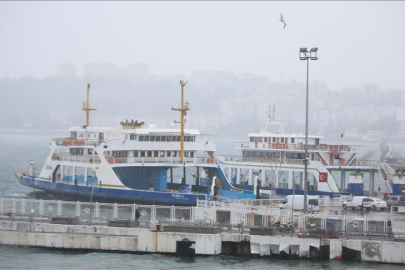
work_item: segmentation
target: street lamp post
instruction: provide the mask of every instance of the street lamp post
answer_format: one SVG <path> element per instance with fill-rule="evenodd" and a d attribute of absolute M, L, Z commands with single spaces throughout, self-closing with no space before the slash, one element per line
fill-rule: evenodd
<path fill-rule="evenodd" d="M 305 48 L 300 48 L 299 52 L 299 56 L 300 60 L 306 60 L 307 62 L 307 69 L 306 90 L 306 120 L 305 141 L 305 160 L 304 181 L 304 212 L 306 215 L 307 211 L 307 203 L 308 183 L 307 185 L 308 177 L 308 160 L 309 162 L 308 153 L 308 82 L 309 60 L 317 60 L 318 58 L 316 55 L 318 48 L 313 48 L 309 51 Z"/>

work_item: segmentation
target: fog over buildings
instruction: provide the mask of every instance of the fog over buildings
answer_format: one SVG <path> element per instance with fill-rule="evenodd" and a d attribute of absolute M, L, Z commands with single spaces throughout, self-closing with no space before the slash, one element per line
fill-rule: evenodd
<path fill-rule="evenodd" d="M 276 105 L 276 120 L 286 122 L 286 132 L 305 132 L 306 61 L 299 61 L 299 47 L 318 47 L 318 61 L 309 61 L 309 109 L 310 133 L 331 136 L 343 133 L 352 138 L 361 138 L 372 135 L 366 130 L 382 130 L 385 136 L 405 139 L 405 49 L 405 2 L 336 2 L 326 1 L 264 2 L 158 2 L 0 2 L 1 37 L 0 52 L 1 130 L 31 130 L 65 129 L 71 125 L 82 125 L 85 120 L 81 106 L 86 97 L 86 84 L 91 83 L 90 102 L 97 111 L 91 113 L 91 126 L 116 125 L 126 119 L 135 119 L 166 128 L 180 116 L 170 108 L 178 106 L 180 99 L 180 80 L 188 81 L 185 90 L 185 97 L 191 104 L 186 126 L 222 137 L 231 136 L 243 138 L 250 132 L 258 132 L 262 121 L 266 120 L 269 105 Z M 278 12 L 282 13 L 287 24 L 284 30 Z"/>

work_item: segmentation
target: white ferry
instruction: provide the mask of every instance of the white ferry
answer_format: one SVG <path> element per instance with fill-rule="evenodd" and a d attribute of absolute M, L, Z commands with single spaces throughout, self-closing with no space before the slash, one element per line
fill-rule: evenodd
<path fill-rule="evenodd" d="M 241 151 L 241 156 L 223 156 L 217 157 L 226 176 L 235 187 L 252 190 L 256 182 L 261 184 L 260 190 L 271 190 L 272 194 L 277 195 L 304 194 L 305 150 L 305 134 L 284 134 L 285 123 L 274 122 L 274 110 L 270 106 L 268 114 L 269 120 L 263 123 L 260 133 L 248 133 L 249 141 L 237 143 L 236 149 Z M 309 195 L 341 196 L 341 194 L 362 195 L 365 191 L 363 175 L 368 174 L 372 175 L 367 193 L 375 193 L 374 172 L 380 173 L 383 179 L 381 192 L 392 193 L 392 188 L 396 184 L 393 170 L 386 164 L 382 162 L 358 160 L 357 155 L 360 151 L 361 146 L 340 144 L 330 145 L 321 143 L 323 136 L 308 135 L 308 164 L 307 169 L 308 173 L 307 188 Z M 341 172 L 341 179 L 335 180 L 331 173 L 334 169 Z M 345 179 L 345 171 L 351 171 L 349 179 Z"/>
<path fill-rule="evenodd" d="M 68 200 L 172 205 L 196 205 L 198 200 L 214 199 L 218 194 L 218 187 L 230 196 L 238 198 L 254 198 L 253 192 L 240 190 L 229 184 L 217 162 L 214 156 L 216 145 L 209 136 L 201 134 L 197 129 L 184 129 L 184 117 L 189 109 L 189 102 L 183 102 L 183 88 L 185 84 L 181 80 L 182 90 L 182 100 L 180 108 L 173 109 L 181 112 L 181 129 L 171 128 L 162 129 L 133 120 L 122 122 L 120 127 L 89 127 L 89 112 L 93 110 L 89 104 L 89 84 L 87 91 L 87 103 L 83 103 L 83 109 L 86 113 L 86 125 L 71 128 L 66 131 L 51 131 L 50 152 L 40 173 L 36 175 L 34 167 L 31 162 L 29 173 L 16 173 L 21 184 L 47 192 L 57 198 Z"/>

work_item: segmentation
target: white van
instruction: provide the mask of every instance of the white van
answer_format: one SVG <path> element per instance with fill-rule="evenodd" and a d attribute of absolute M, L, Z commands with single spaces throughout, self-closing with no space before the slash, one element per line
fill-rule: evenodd
<path fill-rule="evenodd" d="M 355 196 L 346 201 L 343 201 L 342 205 L 344 209 L 350 208 L 353 209 L 358 207 L 359 208 L 366 208 L 370 209 L 371 207 L 371 201 L 370 197 L 364 196 Z"/>
<path fill-rule="evenodd" d="M 303 210 L 304 208 L 304 195 L 287 195 L 285 199 L 279 205 L 280 209 L 286 209 Z M 311 211 L 311 209 L 314 211 L 319 211 L 319 201 L 318 196 L 309 196 L 308 194 L 307 199 L 307 204 L 308 208 L 307 211 Z"/>

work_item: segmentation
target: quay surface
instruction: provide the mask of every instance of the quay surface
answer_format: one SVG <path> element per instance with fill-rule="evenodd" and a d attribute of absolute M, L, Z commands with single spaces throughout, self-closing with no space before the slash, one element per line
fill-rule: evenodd
<path fill-rule="evenodd" d="M 391 224 L 396 222 L 399 228 L 404 220 L 403 216 L 389 212 L 385 212 L 386 217 L 380 216 L 376 219 L 368 216 L 352 217 L 321 213 L 304 215 L 298 212 L 284 211 L 269 207 L 265 208 L 239 205 L 230 209 L 230 205 L 213 208 L 193 207 L 187 208 L 181 207 L 133 206 L 128 212 L 128 219 L 118 218 L 122 215 L 117 204 L 111 204 L 109 209 L 117 209 L 111 212 L 111 218 L 100 218 L 100 213 L 94 212 L 88 213 L 88 203 L 82 206 L 79 202 L 41 201 L 6 201 L 0 198 L 0 245 L 11 245 L 56 248 L 134 252 L 138 253 L 186 253 L 198 255 L 217 255 L 222 254 L 242 256 L 272 256 L 297 258 L 341 260 L 353 260 L 386 263 L 405 264 L 405 235 L 392 230 Z M 281 230 L 268 222 L 276 215 L 283 223 L 291 216 L 296 228 L 294 232 Z M 56 203 L 59 214 L 69 207 L 73 215 L 45 215 L 46 210 L 53 211 L 54 207 L 43 207 L 47 204 Z M 132 218 L 135 207 L 139 209 L 150 208 L 150 214 L 143 209 L 139 227 Z M 40 211 L 27 211 L 29 204 L 38 206 Z M 163 209 L 168 209 L 167 218 L 159 217 Z M 310 228 L 308 224 L 312 222 L 321 225 L 316 228 Z M 329 228 L 330 220 L 334 220 L 333 229 Z M 95 204 L 94 209 L 104 209 L 99 205 Z M 77 210 L 83 208 L 84 215 Z M 179 213 L 187 217 L 180 218 Z"/>

